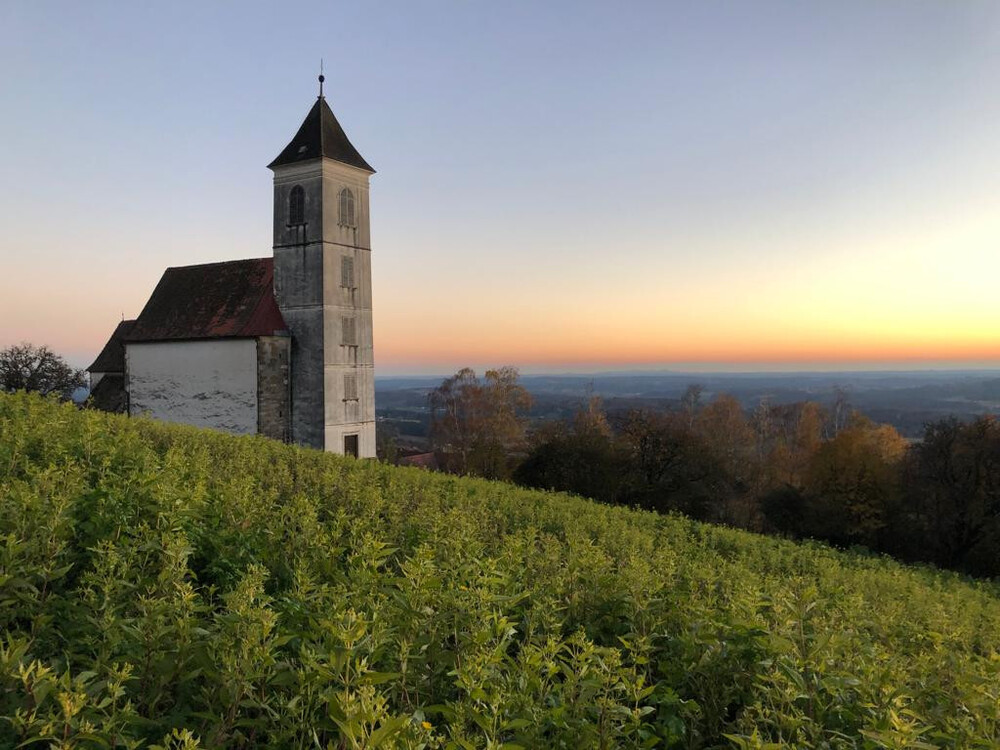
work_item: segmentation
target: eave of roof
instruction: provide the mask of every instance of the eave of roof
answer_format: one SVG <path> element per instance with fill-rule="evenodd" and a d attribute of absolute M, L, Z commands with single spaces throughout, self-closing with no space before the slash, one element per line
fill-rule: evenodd
<path fill-rule="evenodd" d="M 366 161 L 352 144 L 324 98 L 320 96 L 312 107 L 292 140 L 267 167 L 272 169 L 276 167 L 324 157 L 374 173 L 375 171 Z"/>

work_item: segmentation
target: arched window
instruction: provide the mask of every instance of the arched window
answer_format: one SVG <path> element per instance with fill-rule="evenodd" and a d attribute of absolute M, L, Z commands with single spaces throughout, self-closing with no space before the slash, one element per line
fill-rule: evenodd
<path fill-rule="evenodd" d="M 341 226 L 356 227 L 355 216 L 355 206 L 353 193 L 347 188 L 343 188 L 339 195 L 339 223 Z"/>
<path fill-rule="evenodd" d="M 304 191 L 301 186 L 297 185 L 292 187 L 289 195 L 288 216 L 288 223 L 291 225 L 300 225 L 305 223 L 304 212 Z"/>

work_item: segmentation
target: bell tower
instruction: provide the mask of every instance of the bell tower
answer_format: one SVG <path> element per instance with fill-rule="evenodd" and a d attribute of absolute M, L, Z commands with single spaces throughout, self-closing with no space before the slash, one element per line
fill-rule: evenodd
<path fill-rule="evenodd" d="M 274 210 L 273 247 L 275 296 L 292 338 L 291 373 L 291 435 L 294 442 L 336 453 L 367 457 L 375 457 L 374 371 L 369 216 L 369 178 L 375 172 L 351 143 L 324 98 L 321 74 L 319 96 L 292 140 L 268 167 L 274 172 Z"/>

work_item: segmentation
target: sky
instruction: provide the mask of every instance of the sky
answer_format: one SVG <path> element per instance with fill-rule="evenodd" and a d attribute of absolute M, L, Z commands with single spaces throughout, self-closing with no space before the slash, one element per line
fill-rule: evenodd
<path fill-rule="evenodd" d="M 21 341 L 47 345 L 80 367 L 90 363 L 121 316 L 136 317 L 166 267 L 271 254 L 271 161 L 288 142 L 316 98 L 319 60 L 324 59 L 327 99 L 355 146 L 376 169 L 371 193 L 375 352 L 377 374 L 443 373 L 512 363 L 528 373 L 644 369 L 755 370 L 999 367 L 1000 355 L 1000 2 L 891 0 L 856 2 L 444 2 L 37 2 L 6 0 L 0 11 L 0 347 Z"/>

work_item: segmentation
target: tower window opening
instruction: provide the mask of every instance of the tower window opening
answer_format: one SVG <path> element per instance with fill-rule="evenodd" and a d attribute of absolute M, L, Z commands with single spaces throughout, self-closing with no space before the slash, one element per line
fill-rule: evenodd
<path fill-rule="evenodd" d="M 300 225 L 305 223 L 304 210 L 304 189 L 299 185 L 295 185 L 290 192 L 288 202 L 288 219 L 290 225 Z"/>
<path fill-rule="evenodd" d="M 358 388 L 357 375 L 354 373 L 346 373 L 344 376 L 344 401 L 354 401 L 358 400 Z"/>
<path fill-rule="evenodd" d="M 342 256 L 341 271 L 341 286 L 348 289 L 355 289 L 354 268 L 354 258 L 349 256 Z"/>
<path fill-rule="evenodd" d="M 342 345 L 349 346 L 356 346 L 357 342 L 355 321 L 354 317 L 342 316 Z"/>
<path fill-rule="evenodd" d="M 355 212 L 355 203 L 353 194 L 351 190 L 347 188 L 343 188 L 340 192 L 339 197 L 339 225 L 349 227 L 356 227 Z"/>

